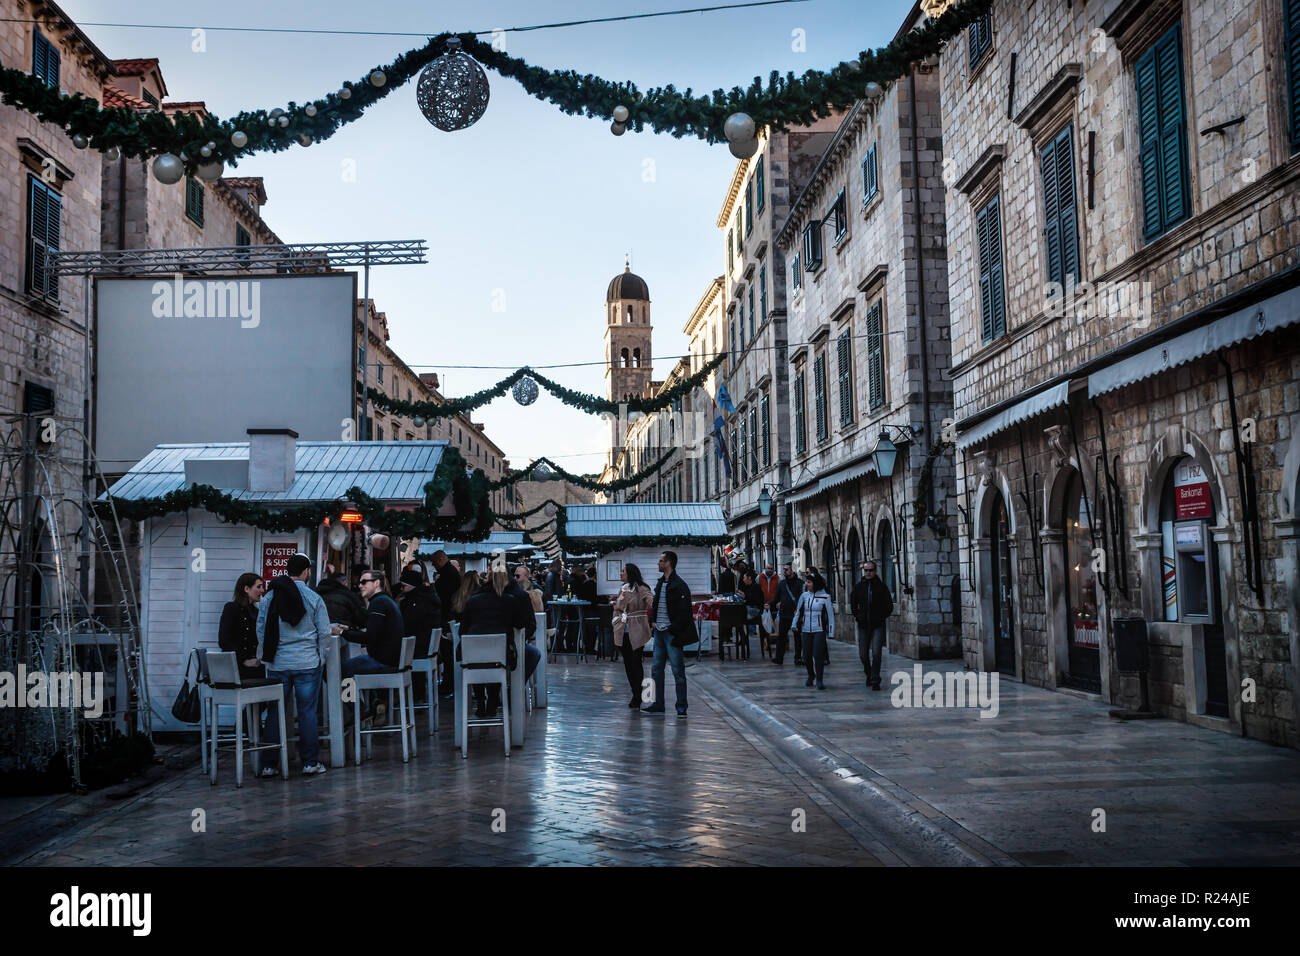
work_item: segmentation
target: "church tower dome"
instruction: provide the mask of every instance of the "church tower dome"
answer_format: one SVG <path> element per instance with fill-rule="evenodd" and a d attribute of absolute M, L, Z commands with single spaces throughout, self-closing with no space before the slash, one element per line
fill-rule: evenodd
<path fill-rule="evenodd" d="M 650 304 L 647 282 L 630 271 L 630 262 L 625 262 L 624 272 L 615 276 L 608 286 L 605 308 L 606 398 L 619 403 L 643 397 L 651 384 L 652 368 Z M 624 437 L 618 433 L 619 423 L 612 421 L 610 438 L 611 458 Z"/>

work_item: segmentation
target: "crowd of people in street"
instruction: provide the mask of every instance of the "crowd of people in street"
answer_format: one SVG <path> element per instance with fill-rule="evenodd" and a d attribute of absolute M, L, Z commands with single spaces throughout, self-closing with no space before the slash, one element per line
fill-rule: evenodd
<path fill-rule="evenodd" d="M 431 555 L 432 581 L 421 562 L 409 561 L 391 592 L 384 571 L 363 569 L 353 589 L 344 574 L 329 565 L 312 587 L 312 560 L 302 553 L 288 558 L 286 573 L 267 581 L 252 571 L 240 575 L 219 622 L 219 648 L 236 653 L 241 681 L 282 684 L 283 702 L 266 706 L 266 740 L 278 744 L 279 725 L 274 707 L 297 704 L 299 754 L 305 775 L 327 772 L 319 757 L 318 709 L 324 665 L 320 639 L 333 634 L 364 649 L 341 660 L 343 679 L 397 667 L 403 637 L 416 637 L 415 657 L 426 658 L 437 650 L 441 678 L 436 692 L 445 699 L 454 696 L 451 625 L 458 622 L 460 634 L 525 634 L 523 677 L 528 681 L 540 661 L 537 615 L 548 609 L 547 627 L 554 630 L 555 651 L 574 651 L 581 633 L 589 651 L 599 637 L 594 626 L 585 632 L 551 602 L 567 598 L 598 604 L 595 568 L 566 568 L 559 558 L 551 563 L 539 588 L 527 563 L 508 568 L 498 562 L 484 572 L 462 569 L 441 550 Z M 665 677 L 670 668 L 674 678 L 674 708 L 679 719 L 687 717 L 688 701 L 684 647 L 698 642 L 691 590 L 677 572 L 677 554 L 662 551 L 653 587 L 635 563 L 622 564 L 620 589 L 610 598 L 613 647 L 622 661 L 630 692 L 627 708 L 650 716 L 666 714 Z M 769 564 L 760 572 L 743 561 L 719 562 L 714 595 L 743 604 L 746 622 L 736 634 L 719 634 L 720 640 L 735 640 L 738 660 L 750 660 L 750 633 L 757 632 L 762 653 L 781 667 L 792 638 L 795 664 L 806 669 L 806 686 L 824 690 L 829 641 L 835 637 L 835 611 L 823 577 L 815 567 L 800 575 L 787 563 L 779 577 Z M 868 558 L 849 600 L 867 687 L 878 692 L 887 621 L 893 610 L 893 597 Z M 488 717 L 500 707 L 499 688 L 474 687 L 476 717 Z M 383 720 L 383 701 L 363 705 L 363 720 Z M 519 667 L 514 641 L 507 639 L 507 667 L 513 672 Z M 643 654 L 653 638 L 651 681 L 645 679 Z M 274 777 L 277 769 L 267 765 L 260 774 Z M 434 649 L 434 633 L 440 630 L 442 642 Z"/>

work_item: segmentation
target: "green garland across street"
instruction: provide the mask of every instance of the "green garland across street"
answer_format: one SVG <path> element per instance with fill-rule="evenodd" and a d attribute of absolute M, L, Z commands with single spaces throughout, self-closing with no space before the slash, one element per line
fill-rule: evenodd
<path fill-rule="evenodd" d="M 720 366 L 727 356 L 720 352 L 697 372 L 651 398 L 634 399 L 620 403 L 568 388 L 526 366 L 517 370 L 487 389 L 441 403 L 430 401 L 409 401 L 393 398 L 373 388 L 368 389 L 368 396 L 374 405 L 391 414 L 427 419 L 446 418 L 472 411 L 506 394 L 521 378 L 530 377 L 566 405 L 594 414 L 616 414 L 620 412 L 651 413 L 664 410 L 705 382 L 711 372 Z"/>
<path fill-rule="evenodd" d="M 661 469 L 673 455 L 675 449 L 670 449 L 661 458 L 637 472 L 620 479 L 607 482 L 602 482 L 569 472 L 545 456 L 534 461 L 523 469 L 489 483 L 488 488 L 492 490 L 513 485 L 520 481 L 530 480 L 531 473 L 544 464 L 551 470 L 551 477 L 544 480 L 552 480 L 557 477 L 589 490 L 608 493 L 620 491 L 633 486 Z"/>
<path fill-rule="evenodd" d="M 566 514 L 562 509 L 555 517 L 555 536 L 562 549 L 570 554 L 591 554 L 602 555 L 630 548 L 647 547 L 663 550 L 679 546 L 706 545 L 722 545 L 731 543 L 731 537 L 727 535 L 628 536 L 615 538 L 572 538 L 566 532 Z"/>
<path fill-rule="evenodd" d="M 824 71 L 808 70 L 800 76 L 772 71 L 766 85 L 756 76 L 748 88 L 718 89 L 706 97 L 676 90 L 672 84 L 641 91 L 632 82 L 615 82 L 570 70 L 548 70 L 504 54 L 471 34 L 442 33 L 334 92 L 306 104 L 288 103 L 282 114 L 289 120 L 283 127 L 268 110 L 244 111 L 224 121 L 210 115 L 135 110 L 125 107 L 101 109 L 95 100 L 77 93 L 66 96 L 27 71 L 10 68 L 0 69 L 0 100 L 64 128 L 69 136 L 84 136 L 95 149 L 119 148 L 125 156 L 143 158 L 164 154 L 185 155 L 187 167 L 220 161 L 232 164 L 255 153 L 283 151 L 296 144 L 322 141 L 358 118 L 370 106 L 413 78 L 419 71 L 443 53 L 447 40 L 458 36 L 465 52 L 501 75 L 518 81 L 530 95 L 554 105 L 567 114 L 612 119 L 617 106 L 628 110 L 627 126 L 721 143 L 725 118 L 736 113 L 747 113 L 757 126 L 784 130 L 846 108 L 862 97 L 867 82 L 887 84 L 908 72 L 912 63 L 939 53 L 943 45 L 990 8 L 992 0 L 966 0 L 886 46 Z M 208 157 L 201 159 L 201 149 L 211 143 Z M 231 138 L 241 132 L 239 146 Z"/>
<path fill-rule="evenodd" d="M 403 538 L 419 537 L 459 541 L 479 541 L 488 536 L 494 520 L 487 493 L 487 478 L 480 469 L 467 476 L 464 461 L 457 449 L 449 446 L 432 479 L 425 484 L 425 502 L 413 511 L 390 509 L 354 485 L 341 500 L 277 509 L 237 498 L 212 486 L 197 484 L 161 496 L 139 499 L 108 498 L 97 506 L 114 511 L 119 518 L 138 521 L 201 507 L 229 523 L 246 525 L 277 533 L 316 527 L 348 506 L 357 509 L 370 527 Z M 450 492 L 457 512 L 454 517 L 440 516 L 438 512 Z"/>

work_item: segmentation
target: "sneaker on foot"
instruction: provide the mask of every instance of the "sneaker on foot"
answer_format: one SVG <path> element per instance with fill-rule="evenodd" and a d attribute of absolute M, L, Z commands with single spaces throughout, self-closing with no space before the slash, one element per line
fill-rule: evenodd
<path fill-rule="evenodd" d="M 266 778 L 272 778 L 280 775 L 280 770 L 272 766 L 264 766 L 259 772 L 259 777 Z"/>
<path fill-rule="evenodd" d="M 642 707 L 640 712 L 643 714 L 654 715 L 664 715 L 666 709 L 662 706 L 653 706 L 649 707 Z"/>
<path fill-rule="evenodd" d="M 806 681 L 805 686 L 810 687 L 814 686 L 814 678 L 810 677 Z"/>
<path fill-rule="evenodd" d="M 303 775 L 310 775 L 323 774 L 327 772 L 327 768 L 323 764 L 318 761 L 304 766 L 302 770 Z"/>
<path fill-rule="evenodd" d="M 687 713 L 685 709 L 677 709 L 676 716 L 680 719 L 687 719 Z"/>

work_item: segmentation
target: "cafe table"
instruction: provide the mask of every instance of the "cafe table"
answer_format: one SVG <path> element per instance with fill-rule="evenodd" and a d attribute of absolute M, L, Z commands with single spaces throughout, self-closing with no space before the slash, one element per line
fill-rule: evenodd
<path fill-rule="evenodd" d="M 578 624 L 575 651 L 575 662 L 580 659 L 586 661 L 583 637 L 583 626 L 584 616 L 580 609 L 575 616 Z M 558 607 L 562 609 L 570 607 L 577 608 L 592 606 L 592 602 L 574 598 L 572 599 L 554 599 L 548 602 L 548 605 Z M 559 636 L 559 624 L 563 623 L 563 615 L 557 625 L 556 641 L 558 646 Z"/>
<path fill-rule="evenodd" d="M 512 748 L 524 746 L 526 732 L 525 691 L 524 670 L 526 666 L 524 630 L 520 628 L 514 630 L 512 638 L 515 642 L 517 657 L 516 669 L 510 672 L 508 681 L 510 716 L 510 735 Z M 465 694 L 462 667 L 459 658 L 460 622 L 452 622 L 455 706 L 460 706 Z M 455 730 L 454 744 L 458 749 L 462 744 L 462 734 L 459 721 L 452 719 Z"/>
<path fill-rule="evenodd" d="M 547 663 L 548 659 L 546 634 L 548 629 L 547 614 L 543 611 L 535 614 L 537 627 L 536 634 L 539 638 L 540 649 L 542 653 L 534 674 L 536 692 L 535 707 L 540 709 L 548 707 L 548 695 L 549 691 Z"/>

